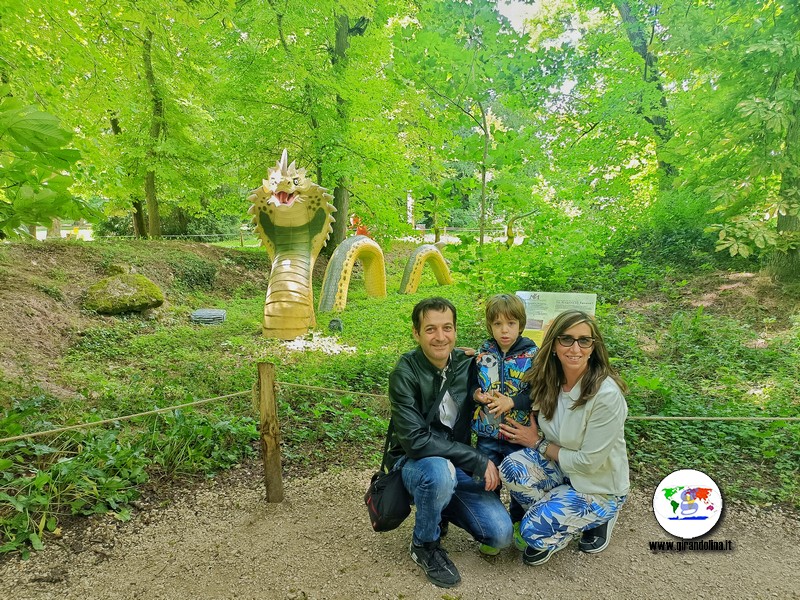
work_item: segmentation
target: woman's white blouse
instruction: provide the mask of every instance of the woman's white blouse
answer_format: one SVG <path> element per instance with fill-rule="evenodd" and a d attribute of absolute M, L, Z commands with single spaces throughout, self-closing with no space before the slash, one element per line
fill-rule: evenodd
<path fill-rule="evenodd" d="M 551 421 L 539 415 L 540 428 L 545 437 L 560 446 L 558 463 L 563 472 L 569 477 L 571 485 L 579 492 L 621 495 L 627 494 L 630 486 L 628 461 L 624 430 L 624 425 L 628 412 L 625 398 L 613 378 L 606 378 L 595 396 L 584 405 L 573 410 L 569 407 L 580 395 L 580 382 L 569 392 L 562 392 L 571 398 L 567 409 L 559 419 Z"/>

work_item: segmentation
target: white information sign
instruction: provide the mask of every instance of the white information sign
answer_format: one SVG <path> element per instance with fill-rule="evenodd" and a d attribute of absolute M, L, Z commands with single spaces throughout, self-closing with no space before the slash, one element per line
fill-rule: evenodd
<path fill-rule="evenodd" d="M 566 310 L 580 310 L 594 316 L 596 305 L 596 294 L 576 293 L 544 292 L 516 291 L 516 295 L 522 299 L 526 309 L 527 322 L 523 335 L 535 341 L 537 345 L 541 345 L 546 328 L 554 317 Z"/>

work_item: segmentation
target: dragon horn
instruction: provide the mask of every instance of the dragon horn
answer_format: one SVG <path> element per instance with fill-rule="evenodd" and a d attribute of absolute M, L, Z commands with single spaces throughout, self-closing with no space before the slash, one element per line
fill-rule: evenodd
<path fill-rule="evenodd" d="M 287 168 L 288 160 L 288 156 L 287 149 L 284 149 L 281 158 L 279 165 L 280 169 L 282 175 L 288 175 L 288 166 Z"/>

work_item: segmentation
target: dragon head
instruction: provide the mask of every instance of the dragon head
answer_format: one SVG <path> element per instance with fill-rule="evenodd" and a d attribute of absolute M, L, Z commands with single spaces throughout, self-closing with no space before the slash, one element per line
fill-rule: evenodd
<path fill-rule="evenodd" d="M 281 158 L 273 168 L 269 169 L 268 179 L 263 181 L 263 187 L 266 193 L 271 195 L 266 202 L 279 206 L 290 206 L 296 201 L 304 201 L 303 192 L 313 184 L 306 178 L 305 169 L 297 169 L 294 161 L 288 165 L 287 150 L 284 148 Z"/>
<path fill-rule="evenodd" d="M 256 226 L 255 230 L 272 259 L 281 246 L 277 238 L 300 240 L 307 236 L 316 256 L 324 245 L 331 230 L 335 208 L 330 202 L 333 198 L 326 190 L 307 177 L 305 169 L 297 169 L 294 161 L 288 165 L 287 152 L 284 148 L 281 158 L 274 167 L 269 169 L 268 178 L 262 181 L 262 185 L 251 192 L 247 199 L 252 203 L 248 211 L 252 215 Z"/>

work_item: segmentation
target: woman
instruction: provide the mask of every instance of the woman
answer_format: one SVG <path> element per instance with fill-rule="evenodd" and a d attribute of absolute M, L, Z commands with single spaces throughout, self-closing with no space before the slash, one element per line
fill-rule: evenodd
<path fill-rule="evenodd" d="M 594 319 L 583 311 L 571 310 L 559 314 L 550 325 L 532 367 L 522 379 L 530 385 L 533 411 L 538 413 L 538 427 L 534 419 L 528 427 L 511 420 L 500 427 L 509 441 L 526 447 L 506 457 L 500 467 L 501 479 L 512 495 L 526 510 L 515 539 L 519 548 L 524 550 L 523 561 L 529 565 L 543 564 L 557 551 L 565 547 L 577 532 L 583 532 L 579 549 L 591 553 L 600 552 L 607 547 L 618 512 L 629 490 L 629 471 L 624 432 L 627 407 L 623 394 L 628 389 L 610 366 L 607 352 Z"/>

